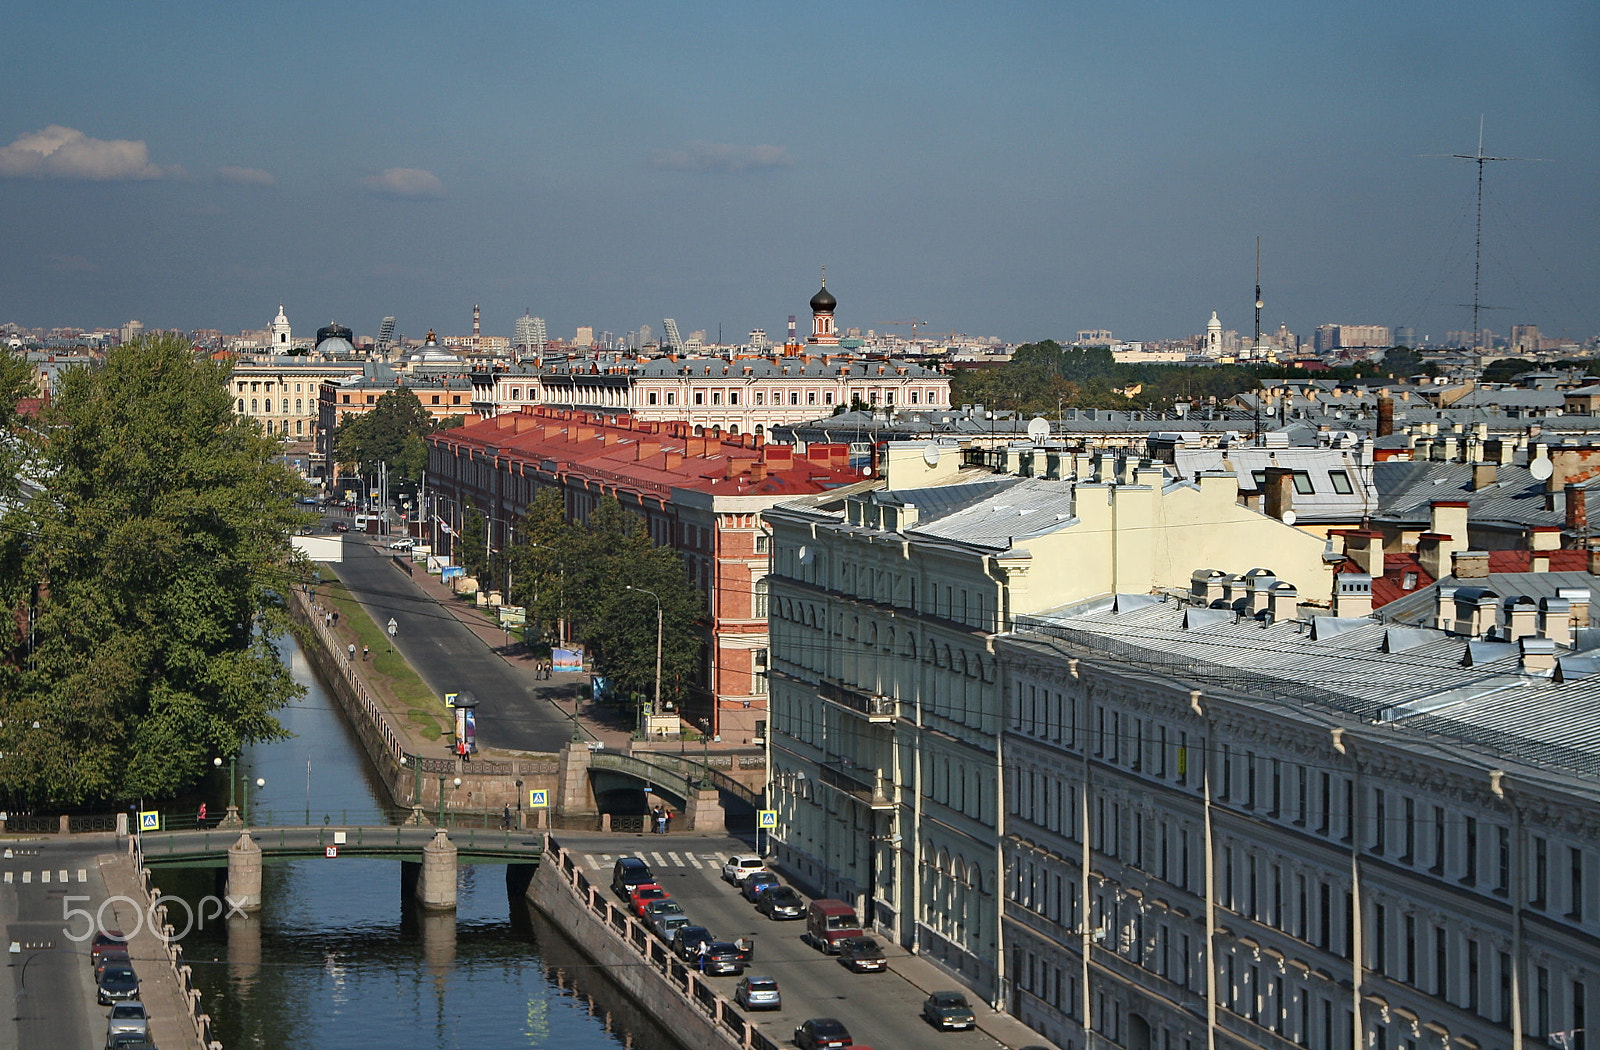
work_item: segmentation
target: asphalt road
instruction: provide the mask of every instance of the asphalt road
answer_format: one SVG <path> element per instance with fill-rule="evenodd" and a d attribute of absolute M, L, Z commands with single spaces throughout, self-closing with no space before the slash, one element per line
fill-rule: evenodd
<path fill-rule="evenodd" d="M 748 1013 L 774 1041 L 789 1044 L 795 1027 L 809 1017 L 835 1017 L 845 1024 L 856 1043 L 879 1047 L 927 1047 L 951 1050 L 993 1050 L 1000 1045 L 981 1031 L 937 1032 L 919 1018 L 926 993 L 892 971 L 858 974 L 846 970 L 836 959 L 802 942 L 804 920 L 772 921 L 753 908 L 733 886 L 721 880 L 719 862 L 732 853 L 749 853 L 749 847 L 740 841 L 643 834 L 570 840 L 556 833 L 563 846 L 595 856 L 596 862 L 582 867 L 590 881 L 610 892 L 611 860 L 620 855 L 642 855 L 660 884 L 676 898 L 693 922 L 708 927 L 719 940 L 748 936 L 756 943 L 749 973 L 776 977 L 782 997 L 782 1010 Z M 731 1001 L 738 976 L 711 977 Z M 891 962 L 906 952 L 878 938 Z M 956 981 L 950 981 L 939 990 L 962 990 Z"/>
<path fill-rule="evenodd" d="M 471 691 L 479 701 L 475 712 L 479 746 L 538 752 L 559 752 L 571 738 L 572 722 L 552 702 L 537 695 L 526 678 L 514 672 L 447 609 L 441 607 L 394 564 L 387 551 L 374 550 L 367 542 L 346 536 L 343 562 L 332 566 L 339 577 L 380 626 L 396 620 L 395 645 L 432 691 L 441 698 L 446 692 Z"/>
<path fill-rule="evenodd" d="M 108 847 L 104 841 L 38 841 L 4 843 L 15 855 L 0 861 L 0 880 L 8 873 L 11 881 L 0 881 L 0 917 L 6 932 L 4 949 L 17 942 L 22 951 L 7 954 L 0 983 L 0 1000 L 11 1004 L 11 1024 L 0 1024 L 0 1048 L 6 1050 L 76 1050 L 103 1045 L 109 1008 L 97 1006 L 93 973 L 88 961 L 89 941 L 77 943 L 68 938 L 64 907 L 97 911 L 108 895 L 95 858 Z M 79 916 L 71 924 L 72 932 L 80 932 L 87 922 Z M 89 901 L 65 902 L 66 895 L 89 896 Z M 66 885 L 59 880 L 63 870 L 69 875 Z M 80 870 L 86 873 L 86 882 L 78 881 Z M 107 925 L 113 925 L 109 908 Z M 47 871 L 51 881 L 41 881 Z"/>

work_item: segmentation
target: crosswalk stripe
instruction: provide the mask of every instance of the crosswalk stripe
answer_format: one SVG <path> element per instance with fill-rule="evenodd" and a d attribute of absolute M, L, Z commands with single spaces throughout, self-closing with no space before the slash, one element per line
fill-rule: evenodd
<path fill-rule="evenodd" d="M 40 882 L 47 884 L 51 882 L 51 872 L 47 869 L 40 872 Z"/>
<path fill-rule="evenodd" d="M 77 881 L 80 883 L 84 883 L 88 881 L 87 871 L 84 869 L 78 869 L 77 875 L 78 877 Z"/>
<path fill-rule="evenodd" d="M 58 872 L 58 879 L 61 883 L 65 883 L 69 882 L 69 872 L 64 869 Z"/>
<path fill-rule="evenodd" d="M 676 852 L 670 852 L 666 854 L 670 859 L 672 866 L 682 866 L 684 862 Z"/>
<path fill-rule="evenodd" d="M 658 866 L 664 867 L 666 866 L 666 862 L 660 853 L 656 852 L 652 852 L 650 855 L 654 863 Z"/>
<path fill-rule="evenodd" d="M 688 864 L 697 869 L 701 869 L 704 867 L 697 856 L 690 854 L 686 854 Z"/>
<path fill-rule="evenodd" d="M 13 872 L 7 870 L 4 874 L 4 883 L 9 884 L 13 883 Z"/>
<path fill-rule="evenodd" d="M 604 859 L 595 855 L 588 855 L 586 859 L 592 870 L 600 870 L 604 864 Z"/>
<path fill-rule="evenodd" d="M 24 871 L 22 874 L 22 882 L 25 884 L 31 883 L 32 879 L 32 871 Z"/>

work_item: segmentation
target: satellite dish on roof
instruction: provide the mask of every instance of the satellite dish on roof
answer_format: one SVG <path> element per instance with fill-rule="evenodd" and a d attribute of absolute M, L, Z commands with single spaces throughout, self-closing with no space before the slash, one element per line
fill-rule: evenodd
<path fill-rule="evenodd" d="M 1534 479 L 1543 481 L 1550 478 L 1553 472 L 1553 463 L 1547 458 L 1541 457 L 1532 460 L 1529 465 L 1529 472 Z"/>
<path fill-rule="evenodd" d="M 1294 525 L 1297 520 L 1297 515 L 1292 510 L 1283 512 L 1281 519 L 1285 525 Z"/>
<path fill-rule="evenodd" d="M 1030 440 L 1036 443 L 1046 440 L 1050 435 L 1050 426 L 1047 420 L 1042 417 L 1034 417 L 1027 426 L 1027 434 Z"/>
<path fill-rule="evenodd" d="M 937 466 L 941 453 L 938 444 L 931 442 L 923 448 L 923 457 L 926 464 L 931 467 Z"/>

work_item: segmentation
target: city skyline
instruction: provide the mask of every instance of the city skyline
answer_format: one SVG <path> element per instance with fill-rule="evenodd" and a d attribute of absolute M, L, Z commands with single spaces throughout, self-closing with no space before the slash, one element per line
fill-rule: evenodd
<path fill-rule="evenodd" d="M 1255 236 L 1262 237 L 1263 331 L 1285 324 L 1303 338 L 1326 322 L 1408 326 L 1422 339 L 1471 328 L 1476 165 L 1452 156 L 1475 153 L 1480 115 L 1487 155 L 1538 159 L 1486 165 L 1481 326 L 1499 332 L 1531 321 L 1549 338 L 1588 339 L 1600 329 L 1600 247 L 1591 242 L 1600 206 L 1590 186 L 1600 94 L 1587 54 L 1600 29 L 1592 4 L 1456 4 L 1448 21 L 1368 3 L 1319 10 L 1233 2 L 1206 8 L 1022 5 L 1001 9 L 883 4 L 789 12 L 704 3 L 684 12 L 491 5 L 457 10 L 235 6 L 226 19 L 142 16 L 140 10 L 12 3 L 11 103 L 0 117 L 1 319 L 22 324 L 261 329 L 281 297 L 300 332 L 335 320 L 367 335 L 389 314 L 407 334 L 465 332 L 471 304 L 482 303 L 485 333 L 508 336 L 524 309 L 546 319 L 552 338 L 587 326 L 620 334 L 666 317 L 736 342 L 753 327 L 780 333 L 828 270 L 842 328 L 967 333 L 1023 342 L 1103 327 L 1125 338 L 1172 339 L 1199 332 L 1214 309 L 1228 329 L 1251 331 Z"/>

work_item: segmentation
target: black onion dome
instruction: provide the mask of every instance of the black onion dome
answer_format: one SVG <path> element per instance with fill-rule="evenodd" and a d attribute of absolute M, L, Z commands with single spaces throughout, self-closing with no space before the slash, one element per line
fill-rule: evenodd
<path fill-rule="evenodd" d="M 836 300 L 824 285 L 811 299 L 809 304 L 812 312 L 830 312 L 834 310 L 837 304 Z"/>

